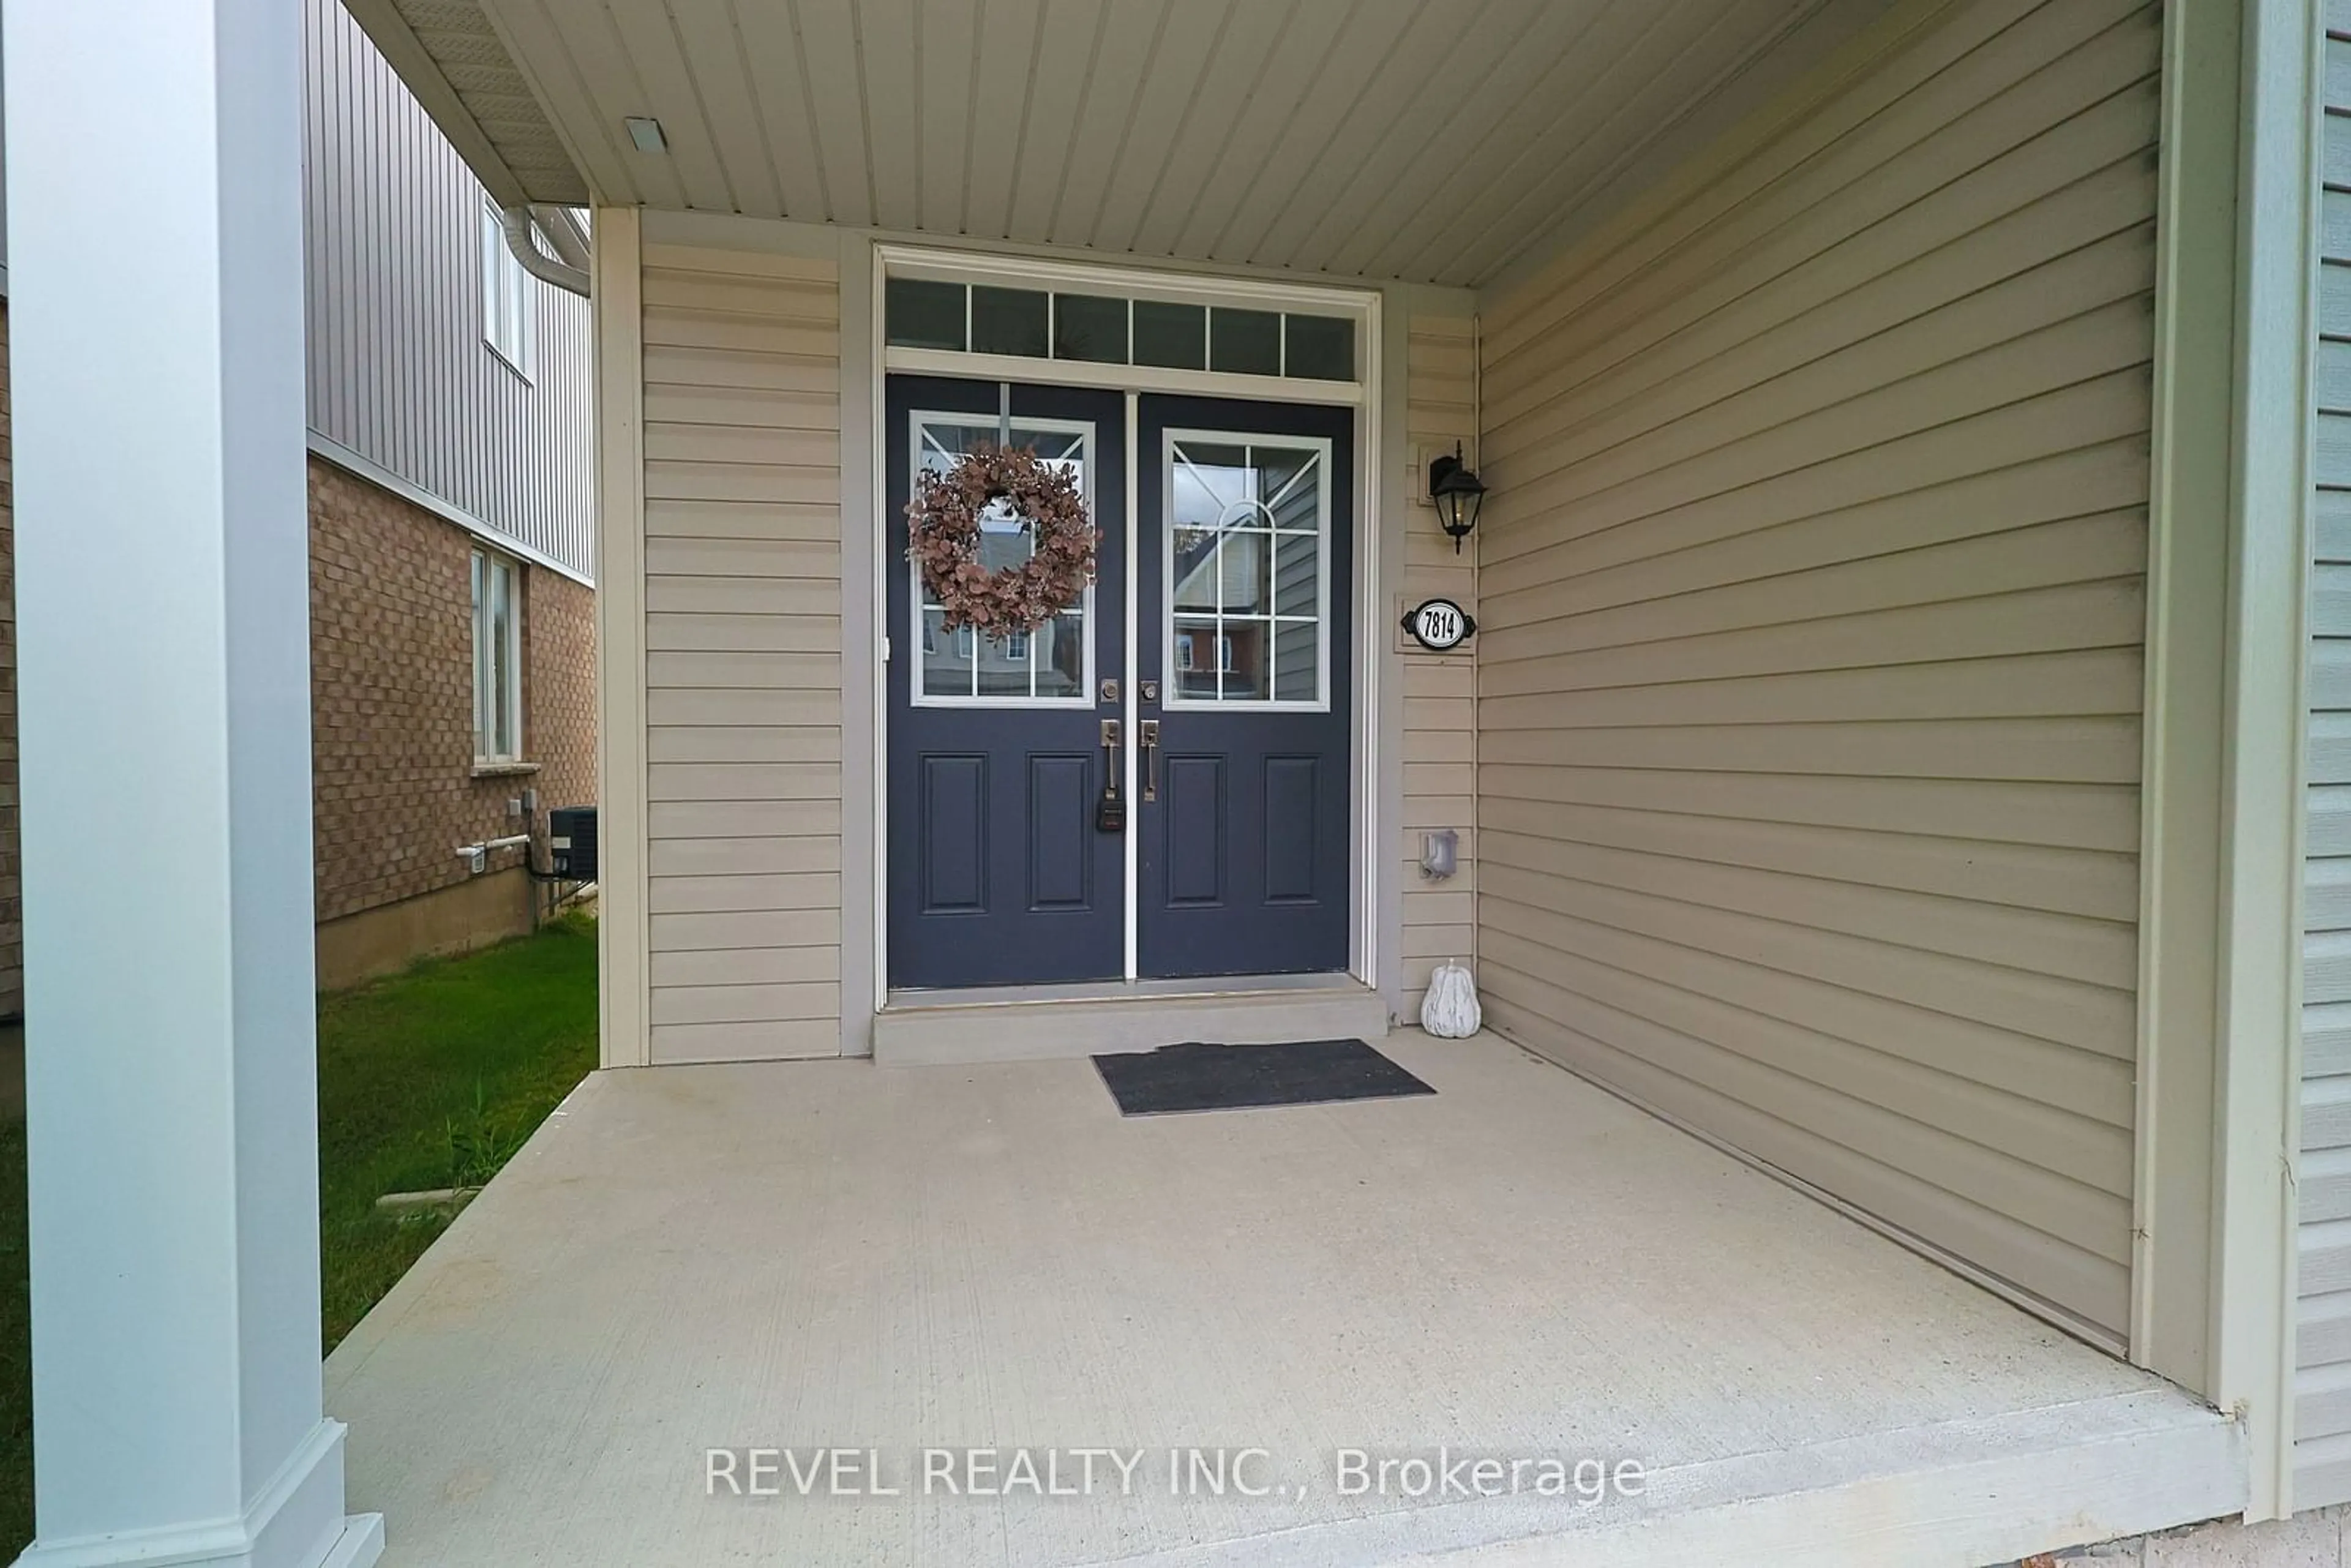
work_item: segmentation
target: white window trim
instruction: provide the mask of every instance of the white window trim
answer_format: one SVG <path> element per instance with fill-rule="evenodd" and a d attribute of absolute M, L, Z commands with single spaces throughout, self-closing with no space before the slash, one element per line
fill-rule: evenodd
<path fill-rule="evenodd" d="M 528 383 L 535 383 L 536 281 L 508 248 L 502 214 L 486 195 L 482 202 L 481 286 L 483 341 L 493 356 Z M 513 341 L 502 340 L 501 324 L 506 307 L 513 311 Z"/>
<path fill-rule="evenodd" d="M 909 677 L 909 703 L 916 708 L 1089 709 L 1094 706 L 1097 605 L 1096 585 L 1090 582 L 1081 593 L 1084 627 L 1082 674 L 1077 692 L 1066 696 L 962 695 L 925 691 L 925 670 L 917 664 Z M 1027 429 L 1081 436 L 1084 498 L 1090 516 L 1096 510 L 1098 433 L 1092 422 L 1016 415 L 1015 423 Z M 924 429 L 926 423 L 977 424 L 989 419 L 985 413 L 917 408 L 909 412 L 910 485 L 922 469 Z M 911 645 L 931 652 L 924 604 L 924 586 L 920 563 L 907 561 L 902 569 L 909 573 L 909 627 Z M 959 659 L 976 655 L 977 642 L 970 627 L 957 629 L 956 645 Z"/>
<path fill-rule="evenodd" d="M 517 559 L 478 545 L 470 552 L 469 580 L 475 585 L 472 610 L 472 656 L 475 762 L 476 767 L 508 765 L 524 760 L 525 719 L 522 697 L 523 565 Z M 490 728 L 496 664 L 486 657 L 494 632 L 489 588 L 495 572 L 507 573 L 508 611 L 505 631 L 505 665 L 507 709 L 511 718 L 511 747 L 501 750 Z"/>
<path fill-rule="evenodd" d="M 1396 882 L 1382 873 L 1402 820 L 1402 768 L 1394 737 L 1384 733 L 1395 658 L 1377 636 L 1404 566 L 1400 538 L 1383 521 L 1404 507 L 1404 483 L 1386 475 L 1389 430 L 1403 430 L 1405 343 L 1386 325 L 1404 296 L 1401 284 L 1359 289 L 1214 273 L 1103 267 L 1098 257 L 1055 259 L 1030 251 L 946 251 L 908 237 L 842 230 L 830 244 L 793 227 L 698 214 L 653 214 L 663 237 L 841 258 L 844 319 L 859 325 L 842 364 L 844 399 L 854 393 L 867 415 L 843 436 L 859 449 L 854 474 L 844 465 L 844 498 L 878 521 L 889 486 L 887 374 L 926 368 L 944 375 L 1106 387 L 1126 395 L 1128 519 L 1132 529 L 1144 475 L 1139 457 L 1137 395 L 1151 392 L 1194 392 L 1266 401 L 1352 405 L 1356 419 L 1351 465 L 1356 570 L 1347 591 L 1356 614 L 1350 649 L 1350 720 L 1355 779 L 1350 973 L 1395 1003 L 1401 994 Z M 1317 301 L 1322 313 L 1353 312 L 1359 319 L 1359 382 L 1353 385 L 1170 371 L 1144 379 L 1134 368 L 940 354 L 926 367 L 919 350 L 892 350 L 885 342 L 884 287 L 892 275 L 977 281 L 1068 280 L 1071 292 L 1113 292 L 1140 298 Z M 842 952 L 872 1010 L 844 1009 L 843 1043 L 852 1052 L 870 1044 L 870 1019 L 887 1008 L 889 830 L 885 813 L 859 805 L 852 819 L 859 908 L 843 915 L 863 926 L 862 942 Z M 852 637 L 852 668 L 863 678 L 845 734 L 867 779 L 882 777 L 889 759 L 889 636 Z M 870 632 L 887 626 L 884 575 L 893 564 L 870 552 L 881 536 L 881 528 L 854 530 L 858 579 L 846 601 L 850 619 Z M 1138 639 L 1129 639 L 1124 716 L 1137 720 Z M 1123 838 L 1131 886 L 1137 854 L 1134 817 Z M 1137 747 L 1127 747 L 1126 783 L 1131 794 L 1140 779 Z M 1130 913 L 1126 973 L 1134 975 L 1134 929 Z M 1131 619 L 1136 571 L 1131 559 L 1125 580 Z"/>
<path fill-rule="evenodd" d="M 1188 695 L 1171 681 L 1161 706 L 1165 709 L 1233 713 L 1329 712 L 1332 688 L 1330 631 L 1331 600 L 1332 444 L 1328 438 L 1173 427 L 1164 432 L 1158 461 L 1161 488 L 1163 602 L 1161 611 L 1164 668 L 1177 670 L 1176 589 L 1175 456 L 1179 444 L 1288 447 L 1316 452 L 1319 464 L 1315 620 L 1317 641 L 1317 692 L 1311 700 Z M 1219 643 L 1209 653 L 1217 661 L 1220 693 L 1223 674 L 1230 673 L 1231 649 L 1220 607 L 1216 617 Z M 1274 628 L 1283 622 L 1303 619 L 1270 613 L 1265 622 L 1270 646 Z M 1268 582 L 1268 604 L 1272 604 L 1272 584 Z M 1196 673 L 1207 668 L 1196 663 Z"/>

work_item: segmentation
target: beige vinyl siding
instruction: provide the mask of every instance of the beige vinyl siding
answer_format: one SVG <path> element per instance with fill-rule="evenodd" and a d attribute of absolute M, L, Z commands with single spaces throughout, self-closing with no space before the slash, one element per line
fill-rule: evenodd
<path fill-rule="evenodd" d="M 649 245 L 643 268 L 645 556 L 651 1055 L 654 1063 L 837 1054 L 840 1050 L 841 747 L 839 300 L 837 268 L 831 261 Z"/>
<path fill-rule="evenodd" d="M 2299 1275 L 2294 1506 L 2298 1510 L 2351 1500 L 2351 7 L 2330 5 L 2320 110 L 2325 189 L 2317 256 L 2319 312 L 2314 382 L 2318 416 L 2309 613 L 2306 857 L 2305 864 Z"/>
<path fill-rule="evenodd" d="M 1405 790 L 1401 876 L 1403 1018 L 1416 1021 L 1432 968 L 1448 959 L 1469 964 L 1475 948 L 1476 838 L 1474 782 L 1476 639 L 1453 654 L 1437 655 L 1420 649 L 1394 628 L 1386 631 L 1403 647 Z M 1467 318 L 1416 314 L 1408 323 L 1406 442 L 1423 461 L 1460 443 L 1473 469 L 1477 465 L 1476 322 Z M 1415 505 L 1405 511 L 1405 572 L 1398 598 L 1405 608 L 1431 597 L 1451 598 L 1477 614 L 1474 547 L 1459 552 L 1443 533 L 1433 507 Z M 1419 871 L 1423 831 L 1451 828 L 1460 834 L 1458 874 L 1447 882 L 1429 881 Z"/>
<path fill-rule="evenodd" d="M 2138 805 L 2160 16 L 2135 0 L 1966 0 L 1897 13 L 1822 72 L 1802 108 L 1749 124 L 1681 178 L 1483 311 L 1483 623 L 1479 658 L 1479 952 L 1489 1019 L 1505 1032 L 1812 1184 L 2114 1343 L 2127 1331 L 2131 1248 Z"/>

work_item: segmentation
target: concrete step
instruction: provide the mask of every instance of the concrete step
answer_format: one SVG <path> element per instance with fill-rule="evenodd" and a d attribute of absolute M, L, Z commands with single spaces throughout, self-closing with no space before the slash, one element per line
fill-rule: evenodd
<path fill-rule="evenodd" d="M 1186 994 L 1122 988 L 1088 995 L 1008 993 L 977 1001 L 970 992 L 952 993 L 953 1000 L 894 999 L 876 1017 L 873 1034 L 874 1059 L 881 1065 L 942 1065 L 1065 1058 L 1142 1051 L 1180 1042 L 1261 1043 L 1350 1037 L 1376 1041 L 1387 1036 L 1390 1019 L 1379 994 L 1349 978 L 1305 987 Z"/>

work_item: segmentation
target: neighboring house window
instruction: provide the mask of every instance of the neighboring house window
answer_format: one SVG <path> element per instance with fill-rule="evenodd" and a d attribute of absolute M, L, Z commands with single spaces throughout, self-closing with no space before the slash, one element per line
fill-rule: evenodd
<path fill-rule="evenodd" d="M 1194 634 L 1187 632 L 1178 634 L 1176 639 L 1179 668 L 1185 670 L 1196 670 Z"/>
<path fill-rule="evenodd" d="M 482 281 L 485 340 L 489 348 L 521 375 L 532 375 L 534 281 L 507 246 L 499 212 L 486 200 L 482 208 Z"/>
<path fill-rule="evenodd" d="M 1029 633 L 1017 632 L 1008 634 L 1006 640 L 1006 653 L 1008 660 L 1014 663 L 1024 663 L 1029 660 L 1030 642 Z"/>
<path fill-rule="evenodd" d="M 1234 637 L 1228 633 L 1223 633 L 1218 638 L 1218 670 L 1223 673 L 1231 674 L 1236 668 L 1234 653 Z"/>
<path fill-rule="evenodd" d="M 521 755 L 520 566 L 511 559 L 477 548 L 472 555 L 475 750 L 477 762 L 516 761 Z"/>

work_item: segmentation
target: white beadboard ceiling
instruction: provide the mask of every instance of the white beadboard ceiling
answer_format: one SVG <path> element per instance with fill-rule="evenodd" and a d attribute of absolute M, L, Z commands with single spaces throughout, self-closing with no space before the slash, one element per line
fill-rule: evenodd
<path fill-rule="evenodd" d="M 1878 3 L 1871 0 L 374 0 L 432 16 L 440 33 L 480 45 L 450 14 L 476 5 L 596 197 L 613 204 L 712 211 L 1376 277 L 1479 285 L 1607 199 L 1633 169 L 1719 104 L 1806 64 Z M 622 123 L 630 115 L 657 118 L 670 142 L 665 155 L 637 152 Z M 499 104 L 506 141 L 519 138 L 510 103 Z"/>

